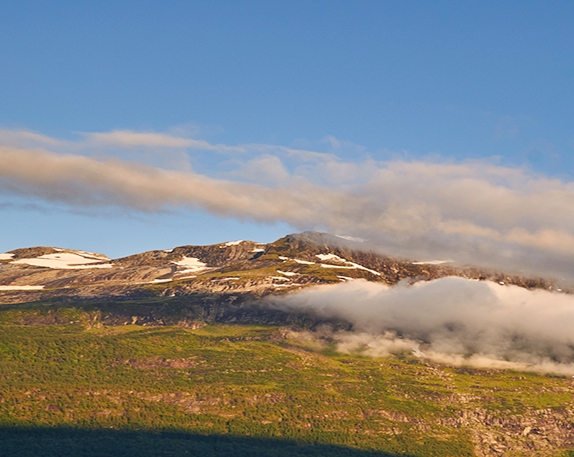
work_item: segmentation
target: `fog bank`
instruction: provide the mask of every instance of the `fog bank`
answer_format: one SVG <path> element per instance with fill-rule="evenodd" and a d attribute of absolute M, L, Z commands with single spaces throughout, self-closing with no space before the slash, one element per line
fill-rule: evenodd
<path fill-rule="evenodd" d="M 481 367 L 510 368 L 574 375 L 574 334 L 571 329 L 574 318 L 574 296 L 538 290 L 531 291 L 515 286 L 505 286 L 490 282 L 482 282 L 452 277 L 426 282 L 419 282 L 411 286 L 400 284 L 395 287 L 359 280 L 333 285 L 312 287 L 274 300 L 275 306 L 312 311 L 321 317 L 342 319 L 353 324 L 353 332 L 318 332 L 313 336 L 318 338 L 327 337 L 336 342 L 339 352 L 361 352 L 366 355 L 379 356 L 405 351 L 440 362 L 458 365 L 465 364 Z"/>

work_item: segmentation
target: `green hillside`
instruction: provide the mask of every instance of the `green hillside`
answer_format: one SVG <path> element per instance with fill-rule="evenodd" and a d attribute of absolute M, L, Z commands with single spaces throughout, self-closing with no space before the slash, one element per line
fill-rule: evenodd
<path fill-rule="evenodd" d="M 407 354 L 378 359 L 338 354 L 328 348 L 320 350 L 276 326 L 215 325 L 192 329 L 173 326 L 151 327 L 128 325 L 91 328 L 89 312 L 69 309 L 59 317 L 64 324 L 42 325 L 17 325 L 11 322 L 15 314 L 5 313 L 0 326 L 0 440 L 4 456 L 28 455 L 49 456 L 61 455 L 74 448 L 73 455 L 212 455 L 307 455 L 383 456 L 564 455 L 572 444 L 573 379 L 497 370 L 483 370 L 435 365 Z"/>

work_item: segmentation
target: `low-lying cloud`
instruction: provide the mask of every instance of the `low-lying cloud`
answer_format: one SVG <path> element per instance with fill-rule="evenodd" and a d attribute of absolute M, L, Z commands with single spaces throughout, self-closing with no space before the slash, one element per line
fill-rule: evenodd
<path fill-rule="evenodd" d="M 437 361 L 459 365 L 464 364 L 482 367 L 509 368 L 566 374 L 574 374 L 574 336 L 571 325 L 574 320 L 574 296 L 540 290 L 531 291 L 515 286 L 505 286 L 490 282 L 481 282 L 455 277 L 448 277 L 428 282 L 418 282 L 411 286 L 405 284 L 389 287 L 382 284 L 359 280 L 333 285 L 318 286 L 274 299 L 274 306 L 312 312 L 320 317 L 341 319 L 352 324 L 353 331 L 328 332 L 324 329 L 313 335 L 317 338 L 326 337 L 336 342 L 338 349 L 343 352 L 359 351 L 366 355 L 379 356 L 405 351 Z"/>
<path fill-rule="evenodd" d="M 78 140 L 61 140 L 33 132 L 0 130 L 0 191 L 81 207 L 119 206 L 137 211 L 153 212 L 178 208 L 201 209 L 220 216 L 262 222 L 284 222 L 299 230 L 321 230 L 368 240 L 364 248 L 421 260 L 446 259 L 561 278 L 570 282 L 574 263 L 574 184 L 534 174 L 523 169 L 498 166 L 487 162 L 447 163 L 397 160 L 378 162 L 368 158 L 360 161 L 342 160 L 333 154 L 260 144 L 228 146 L 166 133 L 122 131 L 83 133 Z M 221 164 L 201 173 L 194 171 L 190 157 L 198 151 L 219 158 Z M 178 165 L 176 170 L 157 166 L 156 158 L 169 155 Z M 134 159 L 160 150 L 150 166 Z"/>

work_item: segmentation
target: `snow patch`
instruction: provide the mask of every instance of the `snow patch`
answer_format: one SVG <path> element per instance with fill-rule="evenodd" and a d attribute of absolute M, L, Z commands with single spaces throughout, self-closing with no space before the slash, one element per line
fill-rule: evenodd
<path fill-rule="evenodd" d="M 277 269 L 277 273 L 284 274 L 282 275 L 289 276 L 294 276 L 299 275 L 299 273 L 293 272 L 289 272 L 278 270 Z"/>
<path fill-rule="evenodd" d="M 73 251 L 76 253 L 84 257 L 91 258 L 101 261 L 102 260 L 111 260 L 106 256 L 101 254 L 78 250 L 80 251 Z M 63 249 L 59 249 L 60 252 Z"/>
<path fill-rule="evenodd" d="M 8 260 L 13 258 L 14 256 L 14 254 L 10 253 L 1 253 L 0 256 L 0 260 Z"/>
<path fill-rule="evenodd" d="M 191 273 L 203 270 L 207 267 L 207 264 L 201 261 L 197 258 L 191 257 L 183 257 L 183 259 L 179 261 L 172 261 L 172 263 L 185 268 L 177 273 Z"/>
<path fill-rule="evenodd" d="M 345 263 L 349 263 L 348 261 L 334 254 L 319 254 L 315 256 L 321 260 L 326 261 L 332 260 L 330 261 L 337 261 Z"/>
<path fill-rule="evenodd" d="M 75 269 L 98 268 L 113 268 L 111 263 L 103 264 L 91 265 L 89 264 L 101 262 L 103 260 L 109 260 L 107 257 L 97 256 L 91 253 L 86 253 L 83 251 L 77 251 L 77 253 L 58 253 L 42 255 L 36 258 L 20 259 L 12 261 L 11 264 L 24 264 L 55 269 Z"/>
<path fill-rule="evenodd" d="M 319 254 L 315 256 L 322 260 L 329 260 L 334 261 L 332 260 L 347 264 L 344 265 L 321 264 L 321 267 L 325 268 L 354 269 L 359 269 L 367 271 L 380 277 L 380 273 L 374 270 L 365 267 L 359 264 L 349 261 L 338 256 L 333 254 Z"/>
<path fill-rule="evenodd" d="M 277 257 L 281 260 L 286 261 L 292 260 L 300 264 L 310 265 L 314 265 L 316 263 L 303 260 L 285 257 L 283 256 L 281 256 Z"/>
<path fill-rule="evenodd" d="M 163 283 L 170 282 L 174 279 L 156 279 L 152 281 L 150 282 L 152 283 Z"/>
<path fill-rule="evenodd" d="M 314 265 L 315 263 L 316 262 L 312 262 L 298 259 L 291 259 L 300 264 L 309 265 Z"/>
<path fill-rule="evenodd" d="M 254 248 L 251 252 L 257 253 L 259 252 L 263 252 L 266 250 L 262 248 Z"/>
<path fill-rule="evenodd" d="M 381 274 L 375 270 L 369 269 L 361 265 L 350 262 L 348 262 L 352 264 L 350 266 L 338 265 L 325 264 L 321 264 L 321 267 L 325 268 L 346 269 L 359 269 L 370 272 L 371 273 L 375 275 L 380 276 Z"/>
<path fill-rule="evenodd" d="M 345 281 L 351 281 L 357 279 L 355 278 L 347 277 L 345 276 L 339 275 L 337 276 L 340 280 Z"/>
<path fill-rule="evenodd" d="M 15 286 L 10 285 L 6 286 L 0 286 L 0 291 L 14 291 L 35 290 L 40 290 L 44 288 L 44 286 L 43 285 L 39 286 L 32 286 L 28 285 L 20 286 Z"/>
<path fill-rule="evenodd" d="M 244 242 L 244 240 L 239 240 L 235 241 L 232 241 L 224 243 L 224 246 L 231 246 L 238 245 Z"/>

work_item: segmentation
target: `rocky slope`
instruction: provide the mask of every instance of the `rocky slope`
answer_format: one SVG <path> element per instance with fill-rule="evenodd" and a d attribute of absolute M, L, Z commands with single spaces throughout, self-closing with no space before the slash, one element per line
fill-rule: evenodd
<path fill-rule="evenodd" d="M 530 278 L 450 263 L 428 263 L 390 257 L 362 249 L 359 243 L 316 232 L 306 232 L 287 236 L 269 244 L 262 244 L 249 241 L 236 241 L 207 246 L 180 246 L 168 251 L 151 251 L 116 259 L 99 254 L 48 247 L 40 247 L 17 249 L 0 255 L 0 303 L 16 303 L 63 298 L 75 299 L 165 297 L 192 297 L 198 294 L 214 294 L 222 296 L 247 294 L 252 297 L 283 293 L 316 284 L 336 283 L 360 278 L 392 285 L 405 280 L 412 282 L 454 276 L 518 285 L 527 288 L 541 288 L 551 290 L 556 287 L 551 281 L 540 278 Z"/>

